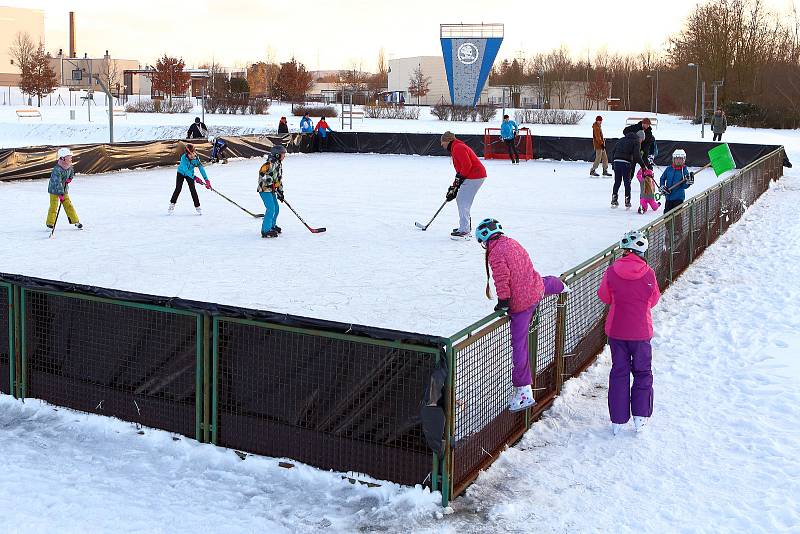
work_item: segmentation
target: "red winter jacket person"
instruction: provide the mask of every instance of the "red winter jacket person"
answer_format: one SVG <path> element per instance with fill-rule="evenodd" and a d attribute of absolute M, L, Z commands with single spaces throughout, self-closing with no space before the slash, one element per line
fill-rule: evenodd
<path fill-rule="evenodd" d="M 459 212 L 459 227 L 451 231 L 451 239 L 469 239 L 471 230 L 470 209 L 475 196 L 487 176 L 486 170 L 473 150 L 463 142 L 457 139 L 453 133 L 448 131 L 441 136 L 440 142 L 442 146 L 450 152 L 453 165 L 456 171 L 456 179 L 447 191 L 446 200 L 450 201 L 456 199 Z"/>
<path fill-rule="evenodd" d="M 461 140 L 454 139 L 451 143 L 449 148 L 452 160 L 456 173 L 467 179 L 479 179 L 487 177 L 487 173 L 485 168 L 473 150 Z"/>

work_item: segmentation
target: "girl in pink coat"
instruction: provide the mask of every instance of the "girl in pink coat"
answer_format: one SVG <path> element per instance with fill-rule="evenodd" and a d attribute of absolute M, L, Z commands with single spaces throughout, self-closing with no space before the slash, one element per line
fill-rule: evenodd
<path fill-rule="evenodd" d="M 612 366 L 609 377 L 608 402 L 613 434 L 616 435 L 629 420 L 632 412 L 637 433 L 641 430 L 653 412 L 653 378 L 651 368 L 652 355 L 650 341 L 653 335 L 651 311 L 661 297 L 654 271 L 645 261 L 644 256 L 648 247 L 648 238 L 637 229 L 626 233 L 620 241 L 620 246 L 624 251 L 624 255 L 609 266 L 604 275 L 598 290 L 599 299 L 610 306 L 605 325 L 612 357 Z M 630 385 L 630 374 L 633 374 L 633 386 Z"/>
<path fill-rule="evenodd" d="M 545 296 L 569 291 L 568 287 L 557 277 L 547 275 L 543 279 L 534 268 L 527 252 L 518 242 L 504 235 L 500 223 L 494 219 L 484 219 L 476 228 L 476 239 L 486 251 L 485 255 L 487 279 L 486 292 L 487 298 L 492 299 L 488 281 L 490 266 L 499 303 L 495 307 L 496 311 L 505 310 L 509 312 L 513 352 L 513 362 L 512 381 L 515 390 L 509 403 L 509 410 L 515 412 L 528 408 L 535 403 L 532 391 L 532 378 L 528 348 L 528 337 L 531 320 L 540 300 Z"/>

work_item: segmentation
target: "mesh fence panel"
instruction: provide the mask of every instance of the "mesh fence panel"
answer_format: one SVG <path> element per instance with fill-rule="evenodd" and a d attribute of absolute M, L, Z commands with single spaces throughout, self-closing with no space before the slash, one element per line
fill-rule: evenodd
<path fill-rule="evenodd" d="M 685 207 L 677 212 L 672 218 L 674 227 L 674 242 L 672 248 L 672 279 L 674 280 L 689 264 L 690 234 L 690 218 L 692 205 L 685 205 Z"/>
<path fill-rule="evenodd" d="M 555 349 L 557 306 L 558 299 L 555 295 L 542 300 L 537 309 L 538 323 L 536 327 L 537 341 L 535 364 L 531 369 L 535 369 L 534 384 L 534 397 L 538 401 L 556 391 L 556 375 L 557 371 L 555 361 L 556 356 Z"/>
<path fill-rule="evenodd" d="M 512 413 L 508 411 L 508 401 L 513 388 L 511 380 L 512 372 L 512 353 L 510 321 L 505 317 L 494 322 L 465 341 L 455 346 L 455 399 L 454 422 L 453 467 L 452 477 L 456 490 L 479 469 L 493 458 L 506 443 L 513 442 L 525 429 L 525 412 Z"/>
<path fill-rule="evenodd" d="M 664 290 L 670 284 L 670 262 L 668 238 L 668 233 L 670 229 L 669 225 L 662 220 L 648 230 L 647 234 L 649 242 L 649 246 L 646 254 L 646 258 L 648 263 L 654 271 L 659 285 L 660 290 Z"/>
<path fill-rule="evenodd" d="M 692 244 L 693 248 L 692 252 L 693 258 L 697 258 L 706 249 L 708 205 L 709 207 L 708 195 L 694 204 L 692 217 L 693 240 Z"/>
<path fill-rule="evenodd" d="M 715 242 L 718 238 L 720 234 L 720 227 L 721 199 L 722 193 L 721 188 L 714 188 L 709 194 L 708 220 L 707 224 L 708 228 L 708 243 L 709 245 Z"/>
<path fill-rule="evenodd" d="M 606 269 L 610 263 L 607 259 L 598 263 L 590 269 L 584 272 L 577 278 L 568 280 L 571 290 L 566 305 L 566 329 L 564 359 L 564 379 L 575 375 L 586 367 L 602 349 L 606 339 L 604 328 L 604 321 L 607 307 L 597 296 L 597 291 Z"/>
<path fill-rule="evenodd" d="M 195 423 L 196 321 L 194 317 L 36 291 L 25 291 L 25 330 L 28 385 L 27 396 L 36 397 L 57 405 L 117 418 L 194 437 Z"/>
<path fill-rule="evenodd" d="M 8 286 L 0 285 L 0 392 L 8 394 L 11 394 L 10 379 L 10 359 L 12 351 L 9 345 L 10 340 L 9 331 L 9 326 L 11 326 L 11 317 L 9 312 L 10 302 L 13 298 Z"/>
<path fill-rule="evenodd" d="M 352 471 L 405 484 L 422 484 L 431 472 L 431 453 L 426 447 L 419 423 L 419 410 L 426 381 L 436 362 L 433 354 L 317 335 L 228 320 L 220 320 L 217 335 L 219 406 L 217 443 L 222 446 L 275 457 L 289 457 L 308 464 L 338 471 Z"/>

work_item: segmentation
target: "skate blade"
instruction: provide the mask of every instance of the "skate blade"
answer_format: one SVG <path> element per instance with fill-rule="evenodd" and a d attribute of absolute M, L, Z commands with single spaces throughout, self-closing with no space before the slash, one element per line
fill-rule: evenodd
<path fill-rule="evenodd" d="M 470 234 L 466 236 L 450 236 L 451 239 L 455 241 L 469 241 L 471 238 Z"/>

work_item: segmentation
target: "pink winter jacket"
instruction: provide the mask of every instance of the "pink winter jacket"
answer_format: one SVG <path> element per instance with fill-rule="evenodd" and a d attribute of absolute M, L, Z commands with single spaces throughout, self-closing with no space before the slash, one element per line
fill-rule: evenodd
<path fill-rule="evenodd" d="M 630 253 L 617 260 L 606 270 L 598 290 L 598 298 L 610 306 L 605 325 L 605 332 L 609 338 L 634 341 L 651 339 L 654 334 L 650 309 L 655 306 L 661 296 L 654 271 L 644 260 L 635 254 Z"/>
<path fill-rule="evenodd" d="M 534 268 L 528 254 L 522 246 L 512 238 L 502 236 L 489 241 L 487 247 L 488 259 L 492 274 L 498 299 L 509 299 L 509 312 L 514 313 L 522 311 L 538 303 L 544 295 L 544 288 L 543 279 Z"/>

